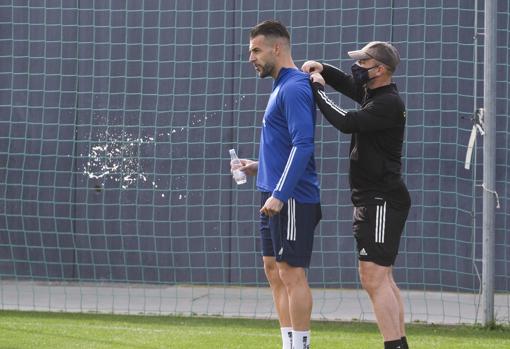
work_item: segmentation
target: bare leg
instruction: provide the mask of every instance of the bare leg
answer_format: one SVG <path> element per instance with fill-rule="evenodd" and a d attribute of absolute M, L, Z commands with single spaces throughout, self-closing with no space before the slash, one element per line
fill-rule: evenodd
<path fill-rule="evenodd" d="M 289 312 L 289 300 L 286 288 L 281 279 L 278 270 L 275 257 L 263 256 L 264 270 L 272 291 L 273 299 L 280 323 L 280 327 L 292 327 L 291 322 L 291 318 Z"/>
<path fill-rule="evenodd" d="M 311 291 L 309 287 L 304 268 L 297 267 L 293 267 L 284 262 L 279 262 L 277 263 L 281 279 L 286 288 L 289 302 L 289 310 L 293 331 L 308 331 L 310 328 L 310 321 L 313 302 Z"/>
<path fill-rule="evenodd" d="M 372 262 L 360 261 L 359 269 L 362 286 L 367 292 L 371 300 L 379 329 L 385 341 L 389 341 L 398 340 L 402 337 L 400 327 L 399 302 L 395 294 L 391 280 L 391 267 L 380 266 Z"/>
<path fill-rule="evenodd" d="M 394 280 L 392 272 L 392 270 L 390 270 L 389 274 L 390 280 L 395 297 L 396 297 L 399 304 L 399 324 L 401 337 L 402 337 L 406 336 L 405 327 L 404 310 L 404 306 L 400 291 Z"/>

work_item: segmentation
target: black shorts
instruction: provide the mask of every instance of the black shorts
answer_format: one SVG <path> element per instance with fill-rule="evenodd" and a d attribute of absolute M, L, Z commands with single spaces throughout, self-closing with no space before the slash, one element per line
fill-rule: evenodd
<path fill-rule="evenodd" d="M 409 211 L 409 209 L 395 209 L 385 201 L 381 200 L 379 204 L 355 207 L 353 215 L 353 232 L 357 242 L 357 246 L 358 256 L 360 261 L 370 261 L 382 266 L 390 266 L 394 264 L 398 253 L 400 238 L 402 234 Z"/>
<path fill-rule="evenodd" d="M 260 213 L 260 231 L 263 256 L 275 256 L 278 263 L 284 261 L 292 266 L 305 268 L 309 267 L 313 246 L 314 231 L 321 218 L 321 207 L 319 203 L 313 204 L 298 203 L 291 197 L 284 205 L 279 214 L 269 217 Z M 268 192 L 261 192 L 261 207 L 265 204 L 266 200 L 272 195 Z"/>

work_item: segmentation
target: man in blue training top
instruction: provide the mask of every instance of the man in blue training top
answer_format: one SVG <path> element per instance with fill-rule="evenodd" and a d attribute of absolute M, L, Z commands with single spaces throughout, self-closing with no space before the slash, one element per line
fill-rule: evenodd
<path fill-rule="evenodd" d="M 284 349 L 306 349 L 310 347 L 310 322 L 312 306 L 312 296 L 307 280 L 305 269 L 309 267 L 313 244 L 314 230 L 321 218 L 319 186 L 315 165 L 314 152 L 315 107 L 313 95 L 308 75 L 300 71 L 291 58 L 290 37 L 286 28 L 278 21 L 265 21 L 252 28 L 250 33 L 249 60 L 261 78 L 271 76 L 274 80 L 272 92 L 268 102 L 262 122 L 262 129 L 258 162 L 241 158 L 242 169 L 247 175 L 257 175 L 257 187 L 261 194 L 260 225 L 264 269 L 270 285 L 279 318 Z"/>

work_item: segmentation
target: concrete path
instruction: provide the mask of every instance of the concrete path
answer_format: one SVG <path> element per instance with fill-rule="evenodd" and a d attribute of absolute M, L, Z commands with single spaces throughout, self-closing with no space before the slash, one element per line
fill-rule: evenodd
<path fill-rule="evenodd" d="M 56 283 L 0 281 L 0 310 L 15 310 L 114 313 L 119 314 L 198 315 L 275 319 L 276 315 L 269 289 L 264 287 L 229 287 L 178 285 L 105 284 L 87 283 Z M 406 315 L 406 322 L 417 322 L 443 324 L 480 323 L 481 317 L 480 297 L 475 294 L 415 291 L 403 291 Z M 313 289 L 314 304 L 312 317 L 316 320 L 351 321 L 374 321 L 374 315 L 369 301 L 364 291 L 348 289 Z M 497 322 L 510 324 L 510 293 L 495 296 L 495 311 Z"/>

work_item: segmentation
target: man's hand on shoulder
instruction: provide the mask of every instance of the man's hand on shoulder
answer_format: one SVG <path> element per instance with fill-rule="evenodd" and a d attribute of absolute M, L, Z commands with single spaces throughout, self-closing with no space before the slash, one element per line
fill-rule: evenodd
<path fill-rule="evenodd" d="M 302 65 L 301 70 L 306 73 L 312 74 L 313 73 L 321 73 L 323 69 L 323 65 L 321 63 L 311 60 L 309 60 Z"/>
<path fill-rule="evenodd" d="M 310 79 L 312 83 L 317 83 L 323 86 L 325 85 L 325 81 L 321 74 L 319 73 L 313 73 L 310 75 Z"/>

